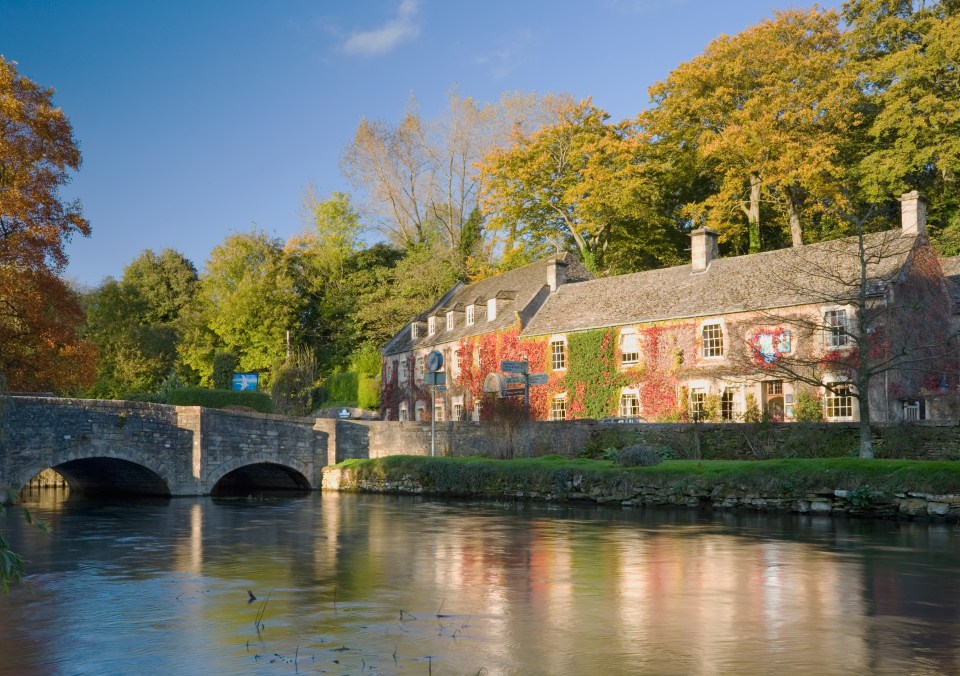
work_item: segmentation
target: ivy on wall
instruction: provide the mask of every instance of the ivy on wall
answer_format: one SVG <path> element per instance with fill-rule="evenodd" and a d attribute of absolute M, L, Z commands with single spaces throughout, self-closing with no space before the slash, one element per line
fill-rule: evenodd
<path fill-rule="evenodd" d="M 621 390 L 629 383 L 629 376 L 621 370 L 616 329 L 601 329 L 567 334 L 567 372 L 565 378 L 568 391 L 570 418 L 602 418 L 617 415 Z"/>

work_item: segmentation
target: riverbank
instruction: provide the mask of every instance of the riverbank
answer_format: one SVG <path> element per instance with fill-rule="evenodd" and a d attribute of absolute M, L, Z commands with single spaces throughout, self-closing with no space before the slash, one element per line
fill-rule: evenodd
<path fill-rule="evenodd" d="M 323 469 L 323 489 L 328 490 L 490 499 L 571 502 L 579 501 L 628 506 L 678 506 L 703 509 L 733 509 L 772 512 L 960 521 L 960 463 L 945 461 L 830 459 L 795 459 L 752 461 L 667 461 L 652 467 L 616 467 L 608 461 L 566 459 L 556 456 L 510 461 L 477 458 L 394 456 L 368 460 L 351 460 Z"/>

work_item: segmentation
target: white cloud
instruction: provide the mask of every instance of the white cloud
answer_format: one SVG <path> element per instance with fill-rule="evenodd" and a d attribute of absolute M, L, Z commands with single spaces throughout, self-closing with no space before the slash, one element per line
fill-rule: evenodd
<path fill-rule="evenodd" d="M 350 35 L 343 45 L 343 50 L 349 54 L 365 56 L 375 56 L 387 53 L 401 43 L 414 40 L 419 36 L 420 27 L 416 20 L 416 15 L 419 9 L 419 0 L 403 0 L 396 11 L 396 16 L 378 28 L 366 31 L 355 32 Z"/>

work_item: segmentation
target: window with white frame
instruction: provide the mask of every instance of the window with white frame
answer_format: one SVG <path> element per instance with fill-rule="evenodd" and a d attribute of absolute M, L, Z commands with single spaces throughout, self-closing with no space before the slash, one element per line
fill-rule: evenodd
<path fill-rule="evenodd" d="M 621 331 L 620 340 L 621 362 L 624 365 L 632 365 L 639 362 L 639 345 L 638 336 L 635 330 L 629 329 L 625 329 Z"/>
<path fill-rule="evenodd" d="M 451 421 L 460 421 L 463 419 L 464 409 L 463 396 L 454 396 L 451 402 L 452 412 Z"/>
<path fill-rule="evenodd" d="M 492 298 L 487 301 L 487 319 L 491 321 L 496 319 L 497 313 L 497 298 Z"/>
<path fill-rule="evenodd" d="M 550 352 L 551 366 L 552 370 L 566 370 L 566 357 L 565 340 L 562 338 L 552 338 L 550 344 Z"/>
<path fill-rule="evenodd" d="M 398 382 L 403 383 L 407 382 L 408 372 L 407 374 L 408 369 L 407 358 L 402 358 L 397 362 L 398 368 Z"/>
<path fill-rule="evenodd" d="M 826 389 L 824 398 L 825 416 L 828 420 L 849 420 L 853 418 L 853 397 L 851 384 L 833 383 Z"/>
<path fill-rule="evenodd" d="M 902 403 L 902 421 L 916 421 L 924 418 L 924 411 L 923 402 L 919 400 L 904 400 Z"/>
<path fill-rule="evenodd" d="M 416 340 L 419 336 L 419 331 L 418 324 L 419 323 L 415 322 L 411 324 L 411 338 Z"/>
<path fill-rule="evenodd" d="M 622 417 L 638 417 L 640 414 L 639 395 L 637 390 L 633 389 L 624 389 L 621 394 L 619 406 L 619 415 Z"/>
<path fill-rule="evenodd" d="M 415 408 L 415 421 L 424 421 L 426 407 L 423 401 L 417 401 Z"/>
<path fill-rule="evenodd" d="M 473 346 L 472 361 L 473 365 L 476 369 L 480 367 L 481 359 L 480 346 L 479 342 Z"/>
<path fill-rule="evenodd" d="M 556 395 L 551 401 L 550 408 L 550 420 L 566 420 L 566 394 Z"/>
<path fill-rule="evenodd" d="M 477 422 L 480 420 L 480 416 L 481 404 L 480 400 L 475 400 L 473 403 L 472 417 L 473 421 Z"/>
<path fill-rule="evenodd" d="M 402 422 L 409 421 L 408 405 L 404 402 L 399 405 L 399 410 L 398 419 Z"/>
<path fill-rule="evenodd" d="M 451 311 L 446 314 L 446 330 L 453 330 L 455 325 L 454 320 L 454 312 Z"/>
<path fill-rule="evenodd" d="M 428 335 L 434 335 L 436 332 L 436 316 L 432 316 L 428 318 Z"/>
<path fill-rule="evenodd" d="M 435 403 L 434 410 L 435 420 L 438 422 L 442 422 L 445 420 L 444 413 L 445 412 L 443 400 L 438 399 Z"/>
<path fill-rule="evenodd" d="M 707 391 L 706 388 L 698 387 L 690 389 L 690 415 L 695 420 L 703 420 L 705 416 Z"/>
<path fill-rule="evenodd" d="M 473 325 L 475 321 L 475 306 L 472 304 L 467 306 L 466 311 L 466 325 L 469 326 Z"/>
<path fill-rule="evenodd" d="M 724 351 L 724 346 L 722 324 L 718 322 L 704 323 L 701 329 L 701 353 L 704 358 L 716 358 L 723 357 Z"/>
<path fill-rule="evenodd" d="M 451 359 L 452 371 L 451 375 L 455 377 L 459 376 L 461 369 L 462 365 L 461 360 L 461 353 L 459 347 L 454 347 L 451 351 Z"/>
<path fill-rule="evenodd" d="M 424 361 L 425 361 L 423 356 L 417 356 L 415 363 L 415 377 L 418 382 L 423 380 L 424 376 Z"/>
<path fill-rule="evenodd" d="M 849 341 L 848 326 L 848 317 L 846 309 L 841 308 L 837 309 L 831 309 L 824 312 L 824 337 L 825 345 L 829 348 L 839 348 L 847 346 Z"/>
<path fill-rule="evenodd" d="M 737 420 L 740 416 L 739 396 L 740 386 L 726 386 L 721 394 L 720 405 L 720 415 L 722 420 L 731 421 Z"/>

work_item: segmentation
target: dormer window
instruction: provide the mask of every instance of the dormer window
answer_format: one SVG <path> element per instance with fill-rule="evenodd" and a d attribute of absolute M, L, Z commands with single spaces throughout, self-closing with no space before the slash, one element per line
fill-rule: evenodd
<path fill-rule="evenodd" d="M 432 316 L 428 318 L 428 335 L 433 336 L 436 332 L 436 317 Z"/>
<path fill-rule="evenodd" d="M 497 298 L 492 298 L 487 301 L 487 316 L 489 321 L 495 320 L 497 315 Z"/>
<path fill-rule="evenodd" d="M 412 339 L 416 339 L 419 337 L 419 333 L 418 324 L 415 322 L 411 324 L 411 337 Z"/>
<path fill-rule="evenodd" d="M 454 326 L 454 312 L 451 311 L 446 314 L 446 330 L 449 331 L 453 330 Z"/>
<path fill-rule="evenodd" d="M 466 325 L 469 326 L 473 325 L 475 320 L 475 306 L 472 304 L 466 307 Z"/>

